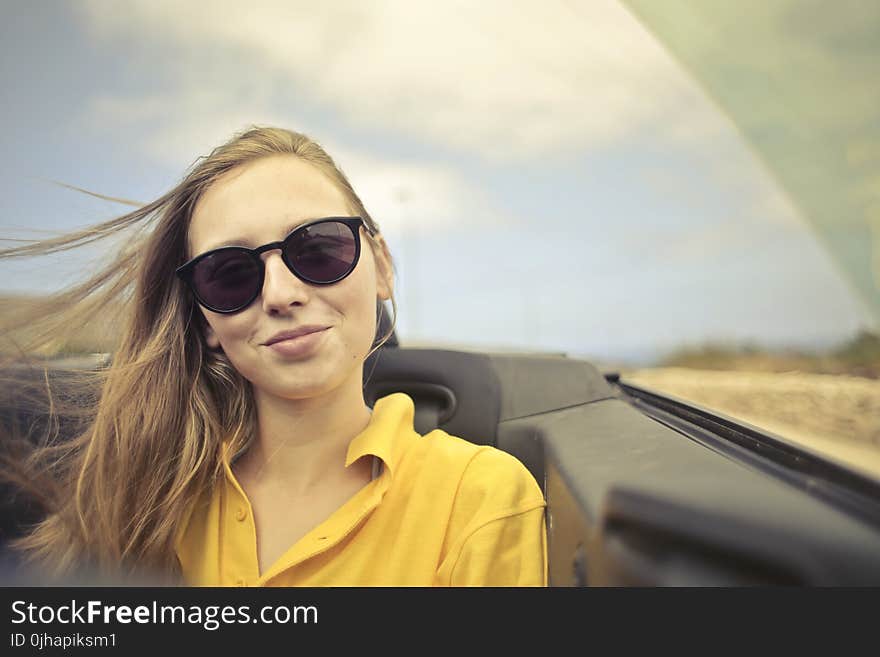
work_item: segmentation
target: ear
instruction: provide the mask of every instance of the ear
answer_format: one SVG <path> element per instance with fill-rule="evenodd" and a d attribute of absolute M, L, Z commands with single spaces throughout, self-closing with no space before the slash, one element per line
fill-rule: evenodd
<path fill-rule="evenodd" d="M 381 235 L 376 235 L 373 239 L 372 249 L 376 266 L 377 292 L 378 298 L 384 301 L 390 299 L 393 292 L 394 284 L 394 280 L 392 262 L 390 252 L 385 241 Z"/>
<path fill-rule="evenodd" d="M 215 350 L 220 348 L 220 343 L 218 339 L 214 330 L 205 319 L 203 322 L 205 342 L 210 349 Z"/>

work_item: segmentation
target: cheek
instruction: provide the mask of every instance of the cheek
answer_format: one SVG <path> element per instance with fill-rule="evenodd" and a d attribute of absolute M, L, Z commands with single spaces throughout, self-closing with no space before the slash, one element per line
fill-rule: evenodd
<path fill-rule="evenodd" d="M 361 268 L 355 274 L 350 277 L 350 284 L 344 288 L 344 305 L 350 315 L 359 322 L 375 315 L 376 293 L 376 283 L 374 275 L 371 269 L 367 267 Z"/>
<path fill-rule="evenodd" d="M 209 347 L 215 348 L 219 347 L 228 353 L 235 350 L 244 341 L 248 340 L 253 322 L 249 312 L 245 312 L 230 316 L 214 315 L 209 320 L 206 315 L 206 341 Z"/>
<path fill-rule="evenodd" d="M 350 325 L 347 334 L 355 353 L 364 357 L 371 347 L 375 336 L 376 324 L 376 295 L 375 282 L 366 276 L 352 286 L 346 295 L 346 323 Z"/>

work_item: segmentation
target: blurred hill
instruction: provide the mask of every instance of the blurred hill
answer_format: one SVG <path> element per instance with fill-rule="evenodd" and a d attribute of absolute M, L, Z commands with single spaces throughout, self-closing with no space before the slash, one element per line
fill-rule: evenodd
<path fill-rule="evenodd" d="M 833 348 L 820 352 L 811 352 L 799 350 L 771 350 L 752 345 L 735 346 L 710 344 L 694 348 L 683 348 L 660 360 L 656 367 L 674 367 L 707 370 L 764 372 L 794 372 L 847 375 L 876 379 L 880 378 L 880 335 L 864 330 L 853 338 Z"/>

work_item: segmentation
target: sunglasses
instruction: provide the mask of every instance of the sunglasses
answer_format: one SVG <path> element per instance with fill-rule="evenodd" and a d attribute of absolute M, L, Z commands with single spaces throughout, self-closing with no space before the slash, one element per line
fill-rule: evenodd
<path fill-rule="evenodd" d="M 207 309 L 219 313 L 235 313 L 247 307 L 260 295 L 264 283 L 265 265 L 260 256 L 267 251 L 280 249 L 282 260 L 293 274 L 305 282 L 316 285 L 330 285 L 347 277 L 356 267 L 360 254 L 360 225 L 364 226 L 371 236 L 373 232 L 361 217 L 329 217 L 316 220 L 300 226 L 281 241 L 269 243 L 253 249 L 236 246 L 223 247 L 200 254 L 177 269 L 176 274 L 188 284 L 198 302 Z"/>

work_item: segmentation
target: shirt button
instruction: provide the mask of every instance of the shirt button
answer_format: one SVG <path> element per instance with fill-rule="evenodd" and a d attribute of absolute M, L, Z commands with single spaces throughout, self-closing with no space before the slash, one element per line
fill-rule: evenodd
<path fill-rule="evenodd" d="M 247 516 L 247 512 L 246 511 L 243 507 L 238 507 L 236 511 L 235 516 L 236 520 L 240 521 L 244 521 Z"/>

